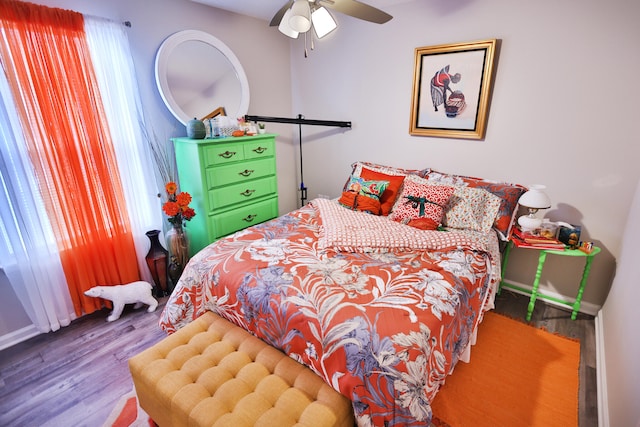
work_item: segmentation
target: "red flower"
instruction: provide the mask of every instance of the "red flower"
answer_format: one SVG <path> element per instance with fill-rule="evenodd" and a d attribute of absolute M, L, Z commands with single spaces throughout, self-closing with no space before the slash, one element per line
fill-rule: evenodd
<path fill-rule="evenodd" d="M 189 207 L 189 204 L 192 200 L 192 196 L 187 192 L 178 193 L 176 182 L 170 182 L 165 185 L 165 189 L 168 195 L 167 200 L 162 207 L 163 212 L 169 217 L 168 220 L 173 226 L 182 226 L 184 221 L 189 221 L 196 215 L 195 210 Z"/>
<path fill-rule="evenodd" d="M 195 216 L 195 213 L 194 209 L 188 207 L 183 210 L 182 215 L 183 216 L 185 220 L 189 220 Z"/>
<path fill-rule="evenodd" d="M 179 214 L 180 212 L 180 207 L 178 203 L 171 201 L 167 201 L 163 206 L 162 208 L 165 213 L 169 216 L 175 216 Z"/>
<path fill-rule="evenodd" d="M 178 204 L 182 207 L 187 207 L 192 200 L 192 198 L 190 194 L 186 192 L 183 192 L 176 195 L 176 200 Z"/>
<path fill-rule="evenodd" d="M 174 182 L 170 182 L 165 185 L 165 189 L 168 194 L 171 195 L 175 194 L 177 190 L 177 184 Z"/>

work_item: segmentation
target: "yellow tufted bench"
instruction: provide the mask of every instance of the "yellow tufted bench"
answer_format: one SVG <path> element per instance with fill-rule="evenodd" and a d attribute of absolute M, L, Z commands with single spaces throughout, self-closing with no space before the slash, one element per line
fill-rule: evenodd
<path fill-rule="evenodd" d="M 267 427 L 300 426 L 354 426 L 353 411 L 349 400 L 329 386 L 314 372 L 237 326 L 210 311 L 150 348 L 131 358 L 129 364 L 140 405 L 160 427 L 197 426 L 263 426 Z"/>

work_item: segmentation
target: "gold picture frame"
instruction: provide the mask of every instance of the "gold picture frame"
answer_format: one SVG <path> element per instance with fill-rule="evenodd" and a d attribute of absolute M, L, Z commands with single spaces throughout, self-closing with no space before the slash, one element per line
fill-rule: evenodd
<path fill-rule="evenodd" d="M 415 48 L 415 62 L 409 133 L 415 136 L 424 136 L 471 139 L 484 139 L 489 101 L 492 86 L 496 39 Z"/>

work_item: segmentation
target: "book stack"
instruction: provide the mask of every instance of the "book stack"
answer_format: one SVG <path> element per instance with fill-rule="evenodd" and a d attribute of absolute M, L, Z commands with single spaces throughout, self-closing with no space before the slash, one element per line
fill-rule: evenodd
<path fill-rule="evenodd" d="M 555 238 L 544 237 L 538 234 L 522 231 L 519 227 L 514 227 L 512 233 L 512 241 L 516 247 L 539 249 L 564 250 L 566 245 L 562 242 Z"/>

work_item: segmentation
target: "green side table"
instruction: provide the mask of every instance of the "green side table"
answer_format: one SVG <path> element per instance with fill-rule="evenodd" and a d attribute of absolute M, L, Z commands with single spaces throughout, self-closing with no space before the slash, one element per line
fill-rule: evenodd
<path fill-rule="evenodd" d="M 582 297 L 587 281 L 590 272 L 592 260 L 601 250 L 600 248 L 594 246 L 592 251 L 588 254 L 578 249 L 567 249 L 563 251 L 555 250 L 540 250 L 538 265 L 533 286 L 530 302 L 529 302 L 526 320 L 530 321 L 538 293 L 539 283 L 545 261 L 548 254 L 575 257 L 586 257 L 586 261 L 575 302 L 573 304 L 565 303 L 567 305 L 573 308 L 571 319 L 575 320 L 581 304 Z"/>
<path fill-rule="evenodd" d="M 588 254 L 578 249 L 553 250 L 547 249 L 525 248 L 528 249 L 534 249 L 540 251 L 538 260 L 538 264 L 528 307 L 526 319 L 527 321 L 531 320 L 532 315 L 538 295 L 539 284 L 543 268 L 548 255 L 555 255 L 577 257 L 585 257 L 586 261 L 579 287 L 577 296 L 574 303 L 569 303 L 555 299 L 554 301 L 568 306 L 573 309 L 570 319 L 575 320 L 580 307 L 583 294 L 589 275 L 593 259 L 601 250 L 601 248 L 594 246 L 591 252 Z M 503 256 L 502 271 L 502 278 L 503 280 L 510 250 L 514 243 L 508 242 Z M 503 282 L 501 279 L 498 295 L 502 288 Z"/>

